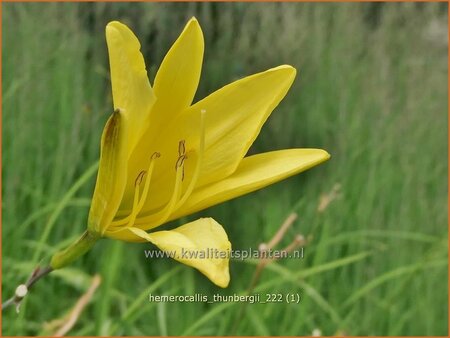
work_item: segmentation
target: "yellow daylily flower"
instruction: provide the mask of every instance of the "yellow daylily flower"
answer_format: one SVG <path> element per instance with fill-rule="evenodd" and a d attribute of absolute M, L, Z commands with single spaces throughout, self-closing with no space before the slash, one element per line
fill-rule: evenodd
<path fill-rule="evenodd" d="M 88 222 L 88 231 L 74 246 L 84 253 L 102 236 L 132 242 L 151 242 L 177 260 L 199 270 L 218 286 L 225 287 L 229 284 L 228 255 L 218 255 L 213 257 L 185 256 L 182 251 L 212 251 L 229 253 L 231 245 L 222 226 L 211 218 L 202 218 L 172 230 L 147 232 L 167 222 L 264 187 L 310 168 L 328 159 L 330 154 L 320 149 L 287 149 L 245 157 L 266 119 L 287 93 L 296 75 L 296 70 L 287 64 L 235 81 L 194 104 L 192 102 L 199 82 L 204 48 L 203 34 L 197 20 L 192 17 L 165 57 L 157 73 L 153 88 L 150 84 L 138 39 L 126 25 L 115 21 L 107 25 L 106 34 L 110 63 L 114 112 L 108 121 L 102 135 L 100 164 Z M 52 258 L 52 268 L 59 268 L 74 259 L 70 248 Z"/>

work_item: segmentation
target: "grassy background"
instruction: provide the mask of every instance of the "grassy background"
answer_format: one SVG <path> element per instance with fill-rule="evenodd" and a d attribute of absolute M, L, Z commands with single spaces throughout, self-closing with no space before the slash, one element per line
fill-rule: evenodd
<path fill-rule="evenodd" d="M 148 292 L 159 295 L 229 294 L 246 292 L 256 266 L 252 261 L 231 261 L 232 282 L 227 290 L 218 289 L 195 270 L 169 260 L 147 261 L 142 251 L 149 246 L 104 240 L 73 266 L 53 274 L 35 286 L 18 315 L 11 309 L 3 314 L 3 335 L 29 335 L 53 333 L 47 323 L 64 315 L 86 289 L 92 275 L 99 273 L 104 281 L 70 333 L 76 335 L 228 335 L 309 335 L 317 328 L 324 334 L 379 335 L 446 335 L 448 326 L 447 294 L 447 4 L 339 4 L 207 3 L 159 4 L 153 3 L 37 4 L 3 3 L 3 37 L 2 257 L 2 299 L 6 299 L 37 263 L 74 239 L 84 230 L 96 172 L 100 133 L 112 109 L 104 28 L 107 22 L 116 18 L 130 25 L 142 42 L 151 80 L 164 55 L 190 16 L 195 15 L 204 29 L 206 44 L 204 67 L 196 101 L 232 80 L 284 63 L 293 64 L 300 74 L 285 100 L 272 115 L 250 153 L 293 147 L 322 147 L 333 155 L 328 163 L 263 190 L 199 213 L 215 217 L 226 229 L 235 249 L 253 247 L 269 239 L 292 210 L 300 217 L 281 244 L 287 245 L 297 232 L 313 238 L 305 249 L 305 259 L 278 261 L 264 271 L 255 293 L 301 293 L 300 305 L 281 303 L 248 305 L 241 317 L 242 303 L 148 303 Z M 341 193 L 322 213 L 317 210 L 321 196 L 328 194 L 338 185 Z"/>

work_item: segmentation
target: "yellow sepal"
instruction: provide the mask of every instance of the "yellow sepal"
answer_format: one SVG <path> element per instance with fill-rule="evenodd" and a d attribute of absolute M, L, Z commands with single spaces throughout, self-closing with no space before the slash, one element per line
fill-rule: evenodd
<path fill-rule="evenodd" d="M 96 183 L 91 205 L 88 220 L 88 229 L 93 232 L 101 235 L 110 224 L 114 217 L 120 205 L 125 187 L 127 176 L 127 168 L 124 164 L 127 156 L 127 130 L 125 120 L 120 110 L 116 110 L 107 122 L 102 135 L 100 160 Z"/>

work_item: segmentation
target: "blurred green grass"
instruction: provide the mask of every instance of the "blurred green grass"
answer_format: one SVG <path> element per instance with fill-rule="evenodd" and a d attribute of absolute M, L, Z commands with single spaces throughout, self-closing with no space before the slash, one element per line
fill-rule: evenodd
<path fill-rule="evenodd" d="M 333 155 L 328 163 L 263 190 L 199 213 L 216 218 L 226 229 L 235 249 L 253 247 L 269 239 L 292 210 L 300 217 L 283 244 L 287 244 L 296 233 L 312 236 L 303 260 L 283 260 L 266 268 L 256 291 L 263 293 L 302 293 L 301 304 L 249 304 L 236 331 L 232 330 L 242 304 L 148 303 L 147 294 L 229 294 L 246 292 L 256 265 L 251 262 L 231 261 L 232 282 L 227 290 L 219 290 L 196 271 L 168 260 L 147 261 L 142 253 L 146 246 L 104 240 L 71 268 L 62 270 L 36 285 L 17 316 L 13 310 L 3 313 L 3 335 L 25 335 L 46 334 L 43 324 L 64 315 L 84 291 L 91 275 L 99 272 L 104 281 L 70 335 L 231 335 L 310 335 L 315 328 L 324 334 L 379 335 L 446 335 L 448 330 L 447 249 L 447 4 L 427 4 L 182 3 L 6 3 L 2 5 L 3 44 L 2 253 L 2 299 L 7 298 L 38 262 L 83 232 L 92 192 L 101 131 L 112 109 L 104 28 L 107 22 L 114 19 L 127 23 L 141 39 L 151 79 L 164 55 L 190 16 L 196 15 L 204 31 L 206 45 L 204 65 L 197 100 L 232 80 L 284 63 L 292 64 L 300 71 L 297 80 L 282 104 L 274 111 L 250 153 L 293 147 L 322 147 Z M 317 210 L 321 195 L 331 192 L 336 183 L 341 186 L 341 195 L 322 212 Z"/>

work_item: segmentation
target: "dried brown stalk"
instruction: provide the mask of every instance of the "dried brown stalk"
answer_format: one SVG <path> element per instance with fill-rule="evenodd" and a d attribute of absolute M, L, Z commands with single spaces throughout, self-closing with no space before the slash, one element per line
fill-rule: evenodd
<path fill-rule="evenodd" d="M 74 326 L 78 320 L 80 315 L 84 309 L 91 300 L 96 290 L 101 282 L 101 278 L 99 275 L 95 275 L 92 279 L 91 285 L 85 293 L 78 300 L 74 306 L 68 314 L 62 318 L 53 321 L 53 324 L 60 326 L 53 335 L 58 337 L 66 335 Z"/>
<path fill-rule="evenodd" d="M 287 231 L 294 223 L 298 216 L 296 213 L 291 213 L 281 225 L 271 240 L 267 244 L 262 242 L 259 246 L 259 250 L 261 254 L 250 284 L 247 290 L 247 295 L 252 293 L 258 282 L 265 267 L 269 264 L 280 259 L 273 257 L 268 257 L 263 252 L 274 249 L 283 239 Z M 307 242 L 302 234 L 297 234 L 291 243 L 281 250 L 284 256 L 303 245 Z M 247 303 L 243 302 L 234 323 L 232 333 L 235 333 L 245 312 L 246 306 Z"/>

